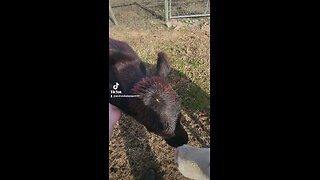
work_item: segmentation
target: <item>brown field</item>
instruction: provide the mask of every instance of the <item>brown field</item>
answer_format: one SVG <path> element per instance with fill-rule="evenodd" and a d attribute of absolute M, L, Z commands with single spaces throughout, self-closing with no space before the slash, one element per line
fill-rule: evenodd
<path fill-rule="evenodd" d="M 198 147 L 206 147 L 210 146 L 210 41 L 210 18 L 185 19 L 173 20 L 167 23 L 136 5 L 119 6 L 119 1 L 114 1 L 116 6 L 113 10 L 118 21 L 119 25 L 115 27 L 109 19 L 109 37 L 128 42 L 150 69 L 154 69 L 158 52 L 163 51 L 167 53 L 173 69 L 168 78 L 169 81 L 177 92 L 182 103 L 183 120 L 181 121 L 189 136 L 189 144 Z M 157 179 L 186 179 L 179 172 L 173 158 L 175 149 L 166 144 L 160 137 L 146 131 L 144 127 L 136 122 L 133 118 L 123 115 L 115 128 L 112 140 L 109 144 L 109 178 L 113 180 L 121 180 L 140 179 L 144 172 L 149 168 L 155 168 L 157 175 Z"/>

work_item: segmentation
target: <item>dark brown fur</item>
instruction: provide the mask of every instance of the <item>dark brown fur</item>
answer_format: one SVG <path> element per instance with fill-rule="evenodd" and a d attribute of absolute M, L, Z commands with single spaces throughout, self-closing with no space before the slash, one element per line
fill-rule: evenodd
<path fill-rule="evenodd" d="M 169 145 L 176 147 L 180 146 L 188 142 L 188 137 L 186 132 L 180 124 L 180 104 L 177 95 L 170 85 L 164 79 L 171 70 L 166 54 L 162 52 L 158 53 L 157 65 L 157 69 L 154 76 L 150 76 L 148 71 L 143 63 L 131 47 L 126 43 L 109 38 L 109 97 L 114 94 L 110 93 L 115 82 L 119 83 L 119 91 L 126 95 L 139 95 L 139 97 L 133 97 L 109 98 L 110 103 L 120 108 L 125 113 L 133 117 L 150 131 L 163 137 Z"/>

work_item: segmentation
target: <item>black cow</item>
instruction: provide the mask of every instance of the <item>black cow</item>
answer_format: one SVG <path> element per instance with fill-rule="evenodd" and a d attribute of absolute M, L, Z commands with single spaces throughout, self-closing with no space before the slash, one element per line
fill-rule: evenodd
<path fill-rule="evenodd" d="M 171 70 L 166 54 L 162 52 L 158 54 L 156 74 L 151 75 L 139 57 L 131 47 L 126 43 L 109 38 L 109 102 L 119 108 L 125 113 L 131 116 L 146 127 L 150 131 L 164 138 L 165 140 L 170 146 L 175 147 L 181 146 L 188 143 L 188 135 L 180 123 L 181 112 L 180 111 L 180 104 L 177 95 L 170 85 L 163 79 L 168 75 Z M 133 95 L 132 97 L 128 97 L 128 95 Z"/>

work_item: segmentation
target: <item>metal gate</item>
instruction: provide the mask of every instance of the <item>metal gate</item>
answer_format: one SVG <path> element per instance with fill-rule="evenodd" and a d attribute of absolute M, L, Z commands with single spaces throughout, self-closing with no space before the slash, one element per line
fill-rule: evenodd
<path fill-rule="evenodd" d="M 210 0 L 109 0 L 109 15 L 116 25 L 116 16 L 112 12 L 112 7 L 131 6 L 135 6 L 141 8 L 154 15 L 158 18 L 167 20 L 172 19 L 184 18 L 199 17 L 203 17 L 210 16 Z M 111 1 L 111 6 L 110 4 Z"/>
<path fill-rule="evenodd" d="M 210 0 L 165 0 L 165 18 L 166 20 L 171 19 L 183 18 L 198 17 L 203 17 L 210 16 Z"/>

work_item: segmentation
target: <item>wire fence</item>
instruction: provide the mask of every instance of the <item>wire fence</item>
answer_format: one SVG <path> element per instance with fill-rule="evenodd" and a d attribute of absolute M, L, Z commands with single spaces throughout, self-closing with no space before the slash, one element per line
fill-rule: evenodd
<path fill-rule="evenodd" d="M 201 17 L 210 16 L 210 0 L 110 0 L 111 6 L 112 8 L 116 8 L 126 6 L 136 6 L 143 9 L 157 17 L 157 18 L 165 20 L 182 18 Z"/>
<path fill-rule="evenodd" d="M 165 5 L 166 6 L 168 6 L 168 11 L 164 13 L 166 13 L 168 18 L 165 19 L 168 19 L 186 18 L 195 17 L 201 17 L 210 16 L 210 0 L 166 0 Z"/>

